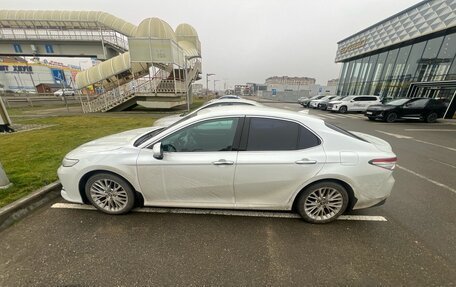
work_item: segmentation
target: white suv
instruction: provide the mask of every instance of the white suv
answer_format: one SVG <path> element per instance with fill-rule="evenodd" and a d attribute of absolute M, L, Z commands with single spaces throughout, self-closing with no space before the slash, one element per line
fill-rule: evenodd
<path fill-rule="evenodd" d="M 60 89 L 54 92 L 54 95 L 58 97 L 65 96 L 74 96 L 75 94 L 75 90 L 66 88 L 64 89 Z"/>
<path fill-rule="evenodd" d="M 359 96 L 348 96 L 339 100 L 329 102 L 327 110 L 330 111 L 336 111 L 341 113 L 345 113 L 351 111 L 361 111 L 363 112 L 367 110 L 368 106 L 373 105 L 381 104 L 380 97 L 376 96 L 368 95 L 361 95 Z"/>

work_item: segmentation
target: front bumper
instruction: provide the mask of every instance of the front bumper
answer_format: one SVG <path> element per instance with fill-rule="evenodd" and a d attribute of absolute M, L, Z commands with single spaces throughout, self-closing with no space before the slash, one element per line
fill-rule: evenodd
<path fill-rule="evenodd" d="M 60 181 L 62 185 L 61 195 L 65 200 L 76 203 L 84 203 L 79 191 L 79 177 L 75 176 L 76 172 L 74 171 L 74 167 L 66 167 L 60 166 L 57 172 Z"/>
<path fill-rule="evenodd" d="M 385 115 L 384 111 L 369 111 L 369 110 L 364 113 L 364 114 L 366 117 L 378 119 L 383 119 L 384 117 L 384 113 Z"/>

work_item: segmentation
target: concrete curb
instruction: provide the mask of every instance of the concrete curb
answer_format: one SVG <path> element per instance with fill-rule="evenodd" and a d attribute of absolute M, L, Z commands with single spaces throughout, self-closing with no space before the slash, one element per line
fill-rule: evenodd
<path fill-rule="evenodd" d="M 26 216 L 31 212 L 41 206 L 55 198 L 59 196 L 61 188 L 61 185 L 59 181 L 57 181 L 35 191 L 28 195 L 5 206 L 0 209 L 0 231 L 4 229 L 18 221 Z"/>

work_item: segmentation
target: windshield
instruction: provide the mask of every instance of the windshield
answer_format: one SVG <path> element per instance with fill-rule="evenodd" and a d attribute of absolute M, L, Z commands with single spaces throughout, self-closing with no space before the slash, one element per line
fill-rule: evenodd
<path fill-rule="evenodd" d="M 320 99 L 323 101 L 332 99 L 331 98 L 331 96 L 326 96 Z"/>
<path fill-rule="evenodd" d="M 396 99 L 398 100 L 394 100 L 386 103 L 388 105 L 399 106 L 404 104 L 408 102 L 409 101 L 411 100 L 409 99 Z"/>
<path fill-rule="evenodd" d="M 334 97 L 334 98 L 330 100 L 333 101 L 339 100 L 343 98 L 342 96 L 336 96 L 338 97 Z"/>
<path fill-rule="evenodd" d="M 163 131 L 166 128 L 161 128 L 147 133 L 142 136 L 139 138 L 134 142 L 134 146 L 137 147 L 151 138 Z"/>
<path fill-rule="evenodd" d="M 343 101 L 349 101 L 353 99 L 355 97 L 351 96 L 349 96 L 344 98 L 343 97 Z"/>

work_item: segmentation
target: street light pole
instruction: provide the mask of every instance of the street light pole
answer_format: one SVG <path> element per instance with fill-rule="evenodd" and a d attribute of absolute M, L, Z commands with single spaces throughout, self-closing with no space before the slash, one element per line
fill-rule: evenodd
<path fill-rule="evenodd" d="M 221 80 L 217 80 L 215 79 L 213 80 L 214 90 L 214 95 L 216 92 L 216 82 Z"/>
<path fill-rule="evenodd" d="M 208 79 L 209 76 L 216 75 L 212 73 L 207 73 L 206 76 L 206 97 L 207 99 L 209 87 L 208 84 L 209 80 Z"/>

